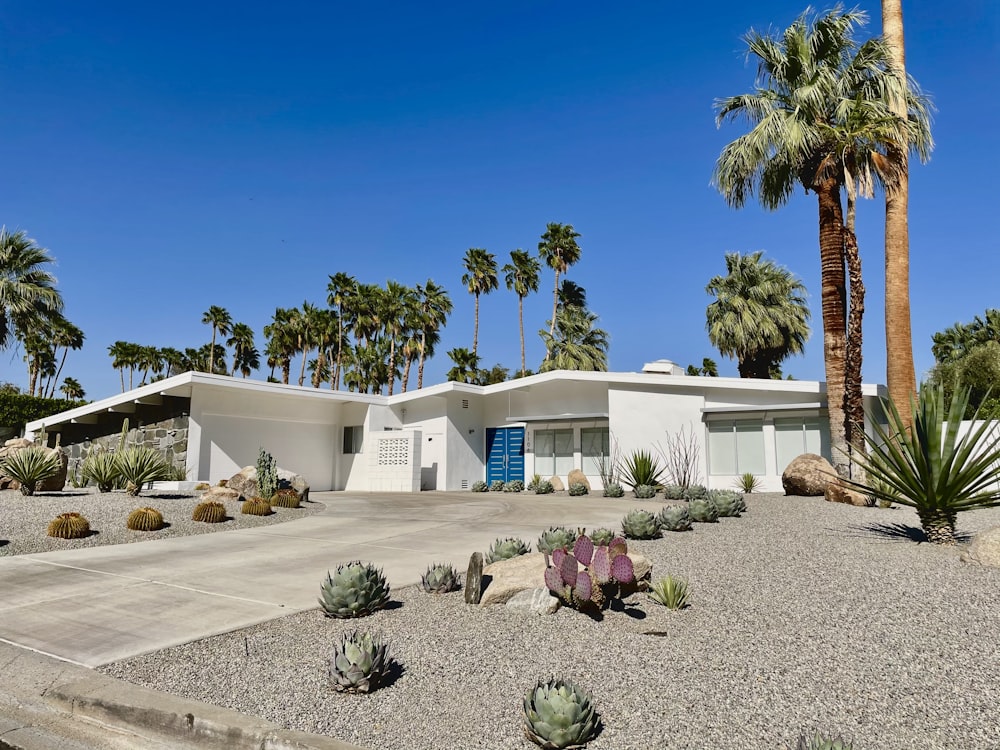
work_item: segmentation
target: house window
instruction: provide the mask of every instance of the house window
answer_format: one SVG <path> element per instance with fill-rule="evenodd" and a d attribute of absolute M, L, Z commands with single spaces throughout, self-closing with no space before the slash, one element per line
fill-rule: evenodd
<path fill-rule="evenodd" d="M 567 475 L 574 468 L 573 435 L 573 429 L 534 431 L 534 444 L 535 472 L 543 476 L 560 476 Z"/>
<path fill-rule="evenodd" d="M 343 429 L 343 454 L 358 454 L 362 452 L 363 442 L 363 426 L 345 426 Z"/>
<path fill-rule="evenodd" d="M 794 458 L 804 453 L 818 454 L 830 460 L 831 455 L 828 420 L 817 417 L 808 418 L 782 418 L 774 420 L 777 468 L 781 473 Z"/>
<path fill-rule="evenodd" d="M 739 475 L 744 473 L 765 474 L 763 425 L 761 420 L 725 420 L 708 422 L 709 439 L 708 443 L 709 463 L 709 472 L 713 475 Z"/>
<path fill-rule="evenodd" d="M 606 464 L 610 459 L 610 436 L 608 427 L 599 427 L 595 428 L 581 428 L 582 471 L 587 475 L 599 477 L 602 473 L 602 463 Z"/>

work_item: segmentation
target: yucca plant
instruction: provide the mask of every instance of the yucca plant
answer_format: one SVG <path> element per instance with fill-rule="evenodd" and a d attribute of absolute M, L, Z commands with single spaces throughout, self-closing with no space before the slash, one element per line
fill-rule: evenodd
<path fill-rule="evenodd" d="M 38 483 L 59 473 L 62 467 L 61 458 L 58 451 L 51 451 L 39 446 L 30 446 L 11 453 L 0 462 L 0 473 L 13 478 L 19 482 L 21 493 L 26 496 L 30 496 L 34 494 Z"/>
<path fill-rule="evenodd" d="M 366 616 L 385 607 L 389 600 L 390 588 L 381 570 L 376 568 L 372 564 L 359 561 L 354 561 L 338 566 L 334 574 L 328 573 L 321 586 L 321 596 L 319 602 L 326 616 L 334 618 L 349 618 Z"/>
<path fill-rule="evenodd" d="M 829 737 L 817 732 L 817 733 L 810 737 L 804 734 L 800 736 L 794 750 L 852 750 L 853 744 L 839 736 L 835 737 Z"/>
<path fill-rule="evenodd" d="M 1000 445 L 997 441 L 997 422 L 991 421 L 977 422 L 978 408 L 969 431 L 960 436 L 961 421 L 968 405 L 969 389 L 960 389 L 953 394 L 949 409 L 945 412 L 943 387 L 923 387 L 912 407 L 912 427 L 908 429 L 895 404 L 888 400 L 882 400 L 889 427 L 883 428 L 876 419 L 871 419 L 875 435 L 863 434 L 870 453 L 856 459 L 868 476 L 867 483 L 849 481 L 852 486 L 870 497 L 914 508 L 928 540 L 937 544 L 956 544 L 955 530 L 957 514 L 963 511 L 1000 506 Z"/>
<path fill-rule="evenodd" d="M 364 633 L 355 632 L 351 634 L 344 634 L 340 643 L 335 646 L 333 656 L 330 663 L 330 677 L 335 689 L 342 692 L 355 693 L 368 693 L 375 689 L 388 674 L 391 664 L 388 645 L 382 641 L 380 637 Z"/>
<path fill-rule="evenodd" d="M 688 585 L 686 581 L 668 575 L 659 579 L 650 585 L 649 598 L 653 601 L 673 610 L 679 610 L 688 606 Z"/>
<path fill-rule="evenodd" d="M 171 467 L 159 452 L 146 446 L 130 446 L 114 454 L 118 474 L 125 483 L 127 494 L 134 496 L 139 496 L 142 486 L 150 482 L 164 480 L 170 475 Z"/>
<path fill-rule="evenodd" d="M 545 749 L 583 748 L 600 731 L 600 718 L 593 706 L 591 696 L 569 680 L 554 679 L 544 683 L 539 681 L 535 687 L 527 691 L 523 702 L 525 735 L 531 741 Z"/>
<path fill-rule="evenodd" d="M 738 477 L 735 484 L 736 488 L 741 492 L 746 494 L 750 494 L 756 491 L 762 484 L 761 478 L 748 471 Z"/>
<path fill-rule="evenodd" d="M 529 553 L 531 549 L 529 545 L 517 538 L 508 538 L 502 539 L 498 538 L 492 545 L 485 556 L 485 564 L 491 564 L 498 561 L 514 558 Z"/>
<path fill-rule="evenodd" d="M 642 485 L 656 486 L 660 483 L 664 470 L 659 461 L 652 453 L 642 450 L 638 450 L 623 459 L 620 471 L 623 482 L 633 488 Z"/>

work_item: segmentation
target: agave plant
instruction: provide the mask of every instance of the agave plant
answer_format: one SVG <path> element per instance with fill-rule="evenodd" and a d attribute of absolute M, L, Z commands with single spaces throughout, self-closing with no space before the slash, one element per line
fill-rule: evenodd
<path fill-rule="evenodd" d="M 389 600 L 390 588 L 381 570 L 368 563 L 353 561 L 339 566 L 333 574 L 328 573 L 321 587 L 321 596 L 319 602 L 326 616 L 334 618 L 349 618 L 366 616 L 385 607 Z"/>
<path fill-rule="evenodd" d="M 709 498 L 693 499 L 688 504 L 689 513 L 692 521 L 700 523 L 713 523 L 718 522 L 719 512 L 713 500 Z"/>
<path fill-rule="evenodd" d="M 489 490 L 489 486 L 484 480 L 479 480 L 474 482 L 470 490 L 477 493 L 482 492 L 486 492 Z"/>
<path fill-rule="evenodd" d="M 460 586 L 459 578 L 454 569 L 450 564 L 434 564 L 428 568 L 426 572 L 421 577 L 421 583 L 423 590 L 427 593 L 440 594 L 458 590 Z"/>
<path fill-rule="evenodd" d="M 357 632 L 350 634 L 344 634 L 340 643 L 336 645 L 330 663 L 330 677 L 335 689 L 342 692 L 355 693 L 367 693 L 377 688 L 379 684 L 389 673 L 391 662 L 388 645 L 378 637 L 366 633 L 362 634 Z"/>
<path fill-rule="evenodd" d="M 130 496 L 138 496 L 143 485 L 153 481 L 165 480 L 169 475 L 171 470 L 170 466 L 159 452 L 146 446 L 130 446 L 114 454 L 116 467 L 119 475 L 126 485 L 126 490 Z"/>
<path fill-rule="evenodd" d="M 505 484 L 504 480 L 497 479 L 492 481 L 489 485 L 489 492 L 500 492 L 504 491 Z"/>
<path fill-rule="evenodd" d="M 738 517 L 742 511 L 741 506 L 745 507 L 740 494 L 731 490 L 710 490 L 708 498 L 716 507 L 719 517 Z"/>
<path fill-rule="evenodd" d="M 598 528 L 589 535 L 595 546 L 608 546 L 615 539 L 616 535 L 611 529 L 603 528 Z"/>
<path fill-rule="evenodd" d="M 651 600 L 672 610 L 679 610 L 688 606 L 688 585 L 686 581 L 668 575 L 651 584 L 648 596 Z"/>
<path fill-rule="evenodd" d="M 578 496 L 587 495 L 589 492 L 588 486 L 581 482 L 575 482 L 570 485 L 568 491 L 569 496 Z"/>
<path fill-rule="evenodd" d="M 852 750 L 853 746 L 851 743 L 841 737 L 829 737 L 817 732 L 814 736 L 808 737 L 804 734 L 800 736 L 794 750 Z"/>
<path fill-rule="evenodd" d="M 928 541 L 939 544 L 956 544 L 955 529 L 957 514 L 963 511 L 1000 506 L 1000 448 L 995 421 L 977 421 L 978 409 L 972 418 L 974 424 L 964 435 L 960 435 L 962 419 L 968 405 L 969 389 L 960 389 L 953 394 L 949 409 L 945 412 L 943 387 L 923 387 L 912 407 L 912 427 L 908 428 L 893 402 L 882 400 L 889 427 L 884 429 L 876 419 L 871 419 L 874 435 L 863 433 L 870 453 L 857 459 L 869 478 L 867 483 L 849 481 L 855 488 L 871 497 L 915 508 Z"/>
<path fill-rule="evenodd" d="M 92 481 L 97 487 L 99 492 L 105 493 L 110 492 L 119 483 L 120 477 L 114 453 L 109 451 L 95 449 L 90 452 L 84 460 L 81 467 L 81 477 L 88 482 Z"/>
<path fill-rule="evenodd" d="M 537 545 L 538 551 L 547 554 L 552 554 L 555 549 L 562 549 L 567 550 L 572 547 L 577 537 L 577 533 L 565 527 L 551 527 L 540 535 Z"/>
<path fill-rule="evenodd" d="M 546 682 L 539 681 L 534 688 L 528 690 L 523 701 L 524 715 L 524 731 L 527 738 L 541 747 L 546 749 L 583 748 L 600 731 L 600 718 L 593 706 L 591 696 L 571 681 L 560 679 L 553 679 Z"/>
<path fill-rule="evenodd" d="M 627 514 L 622 520 L 622 529 L 624 536 L 628 539 L 653 539 L 659 537 L 661 533 L 660 526 L 656 516 L 646 510 L 634 509 Z"/>
<path fill-rule="evenodd" d="M 641 484 L 634 487 L 633 494 L 636 499 L 650 499 L 654 498 L 656 494 L 656 490 L 654 486 L 647 484 Z"/>
<path fill-rule="evenodd" d="M 709 497 L 709 492 L 705 486 L 701 485 L 690 485 L 683 488 L 682 499 L 688 500 L 703 499 Z"/>
<path fill-rule="evenodd" d="M 524 491 L 524 482 L 520 480 L 512 480 L 504 483 L 503 491 L 509 493 L 519 493 Z"/>
<path fill-rule="evenodd" d="M 62 467 L 61 457 L 58 451 L 52 451 L 40 446 L 30 446 L 11 453 L 0 462 L 0 473 L 13 478 L 18 481 L 21 493 L 26 496 L 30 496 L 34 494 L 38 483 L 59 473 Z"/>
<path fill-rule="evenodd" d="M 535 486 L 534 490 L 536 494 L 550 494 L 554 492 L 554 487 L 551 481 L 547 480 L 540 480 Z"/>
<path fill-rule="evenodd" d="M 603 491 L 603 495 L 606 497 L 615 498 L 619 498 L 624 496 L 624 490 L 620 484 L 616 483 L 611 483 L 606 485 Z"/>
<path fill-rule="evenodd" d="M 657 516 L 661 529 L 665 530 L 678 532 L 690 530 L 692 526 L 691 518 L 687 506 L 680 504 L 665 506 Z"/>
<path fill-rule="evenodd" d="M 490 564 L 502 560 L 510 559 L 516 557 L 527 554 L 531 551 L 529 545 L 517 538 L 511 538 L 501 539 L 497 538 L 485 556 L 485 564 Z"/>
<path fill-rule="evenodd" d="M 647 451 L 638 450 L 623 459 L 620 473 L 624 482 L 634 488 L 640 485 L 646 485 L 655 486 L 659 484 L 664 471 L 657 458 Z"/>
<path fill-rule="evenodd" d="M 686 488 L 677 484 L 669 484 L 664 487 L 664 498 L 672 500 L 681 500 L 686 499 L 684 494 Z"/>

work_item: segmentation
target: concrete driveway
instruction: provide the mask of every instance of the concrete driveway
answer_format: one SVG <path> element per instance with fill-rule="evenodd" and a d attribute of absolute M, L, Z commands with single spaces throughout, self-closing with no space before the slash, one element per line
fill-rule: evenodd
<path fill-rule="evenodd" d="M 582 497 L 426 492 L 417 494 L 371 495 L 315 492 L 310 498 L 326 506 L 320 514 L 272 526 L 137 543 L 0 558 L 0 640 L 90 667 L 262 622 L 316 606 L 320 584 L 327 571 L 341 563 L 361 558 L 382 567 L 392 586 L 415 584 L 429 564 L 448 561 L 463 572 L 473 551 L 485 551 L 497 536 L 518 536 L 534 544 L 540 532 L 552 525 L 616 528 L 628 508 L 658 509 L 661 504 L 590 496 Z"/>

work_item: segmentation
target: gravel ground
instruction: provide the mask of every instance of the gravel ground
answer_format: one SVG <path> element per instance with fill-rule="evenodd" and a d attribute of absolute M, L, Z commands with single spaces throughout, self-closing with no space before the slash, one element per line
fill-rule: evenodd
<path fill-rule="evenodd" d="M 296 519 L 319 512 L 324 506 L 320 503 L 309 502 L 299 509 L 276 508 L 272 516 L 243 515 L 237 502 L 227 502 L 228 520 L 217 524 L 194 522 L 191 517 L 202 493 L 143 492 L 139 497 L 130 497 L 124 491 L 105 493 L 84 489 L 74 489 L 61 492 L 41 493 L 26 497 L 18 491 L 0 491 L 0 556 L 18 555 L 59 550 L 136 542 L 268 525 Z M 49 522 L 64 512 L 78 512 L 89 520 L 92 531 L 91 535 L 82 539 L 68 540 L 48 537 L 46 533 Z M 132 510 L 144 506 L 154 507 L 162 512 L 167 527 L 155 532 L 132 531 L 126 528 L 126 519 Z"/>
<path fill-rule="evenodd" d="M 1000 570 L 960 563 L 957 550 L 914 542 L 918 520 L 909 509 L 865 509 L 826 503 L 821 499 L 752 495 L 748 515 L 629 546 L 654 561 L 653 578 L 670 573 L 689 579 L 693 599 L 690 608 L 674 613 L 636 594 L 633 614 L 609 612 L 601 623 L 565 608 L 550 617 L 519 615 L 500 608 L 466 607 L 461 593 L 430 597 L 413 587 L 393 592 L 394 607 L 359 621 L 329 620 L 316 610 L 107 666 L 100 670 L 125 680 L 238 710 L 296 729 L 327 734 L 374 750 L 523 749 L 534 747 L 521 734 L 521 699 L 536 679 L 556 675 L 574 679 L 591 691 L 605 724 L 591 750 L 709 749 L 782 749 L 794 745 L 801 730 L 844 734 L 858 750 L 911 750 L 915 748 L 983 750 L 1000 748 L 1000 616 Z M 392 684 L 366 696 L 339 695 L 327 684 L 327 661 L 339 634 L 359 627 L 382 633 L 402 668 Z M 1000 509 L 962 514 L 959 529 L 968 533 L 1000 523 Z"/>

